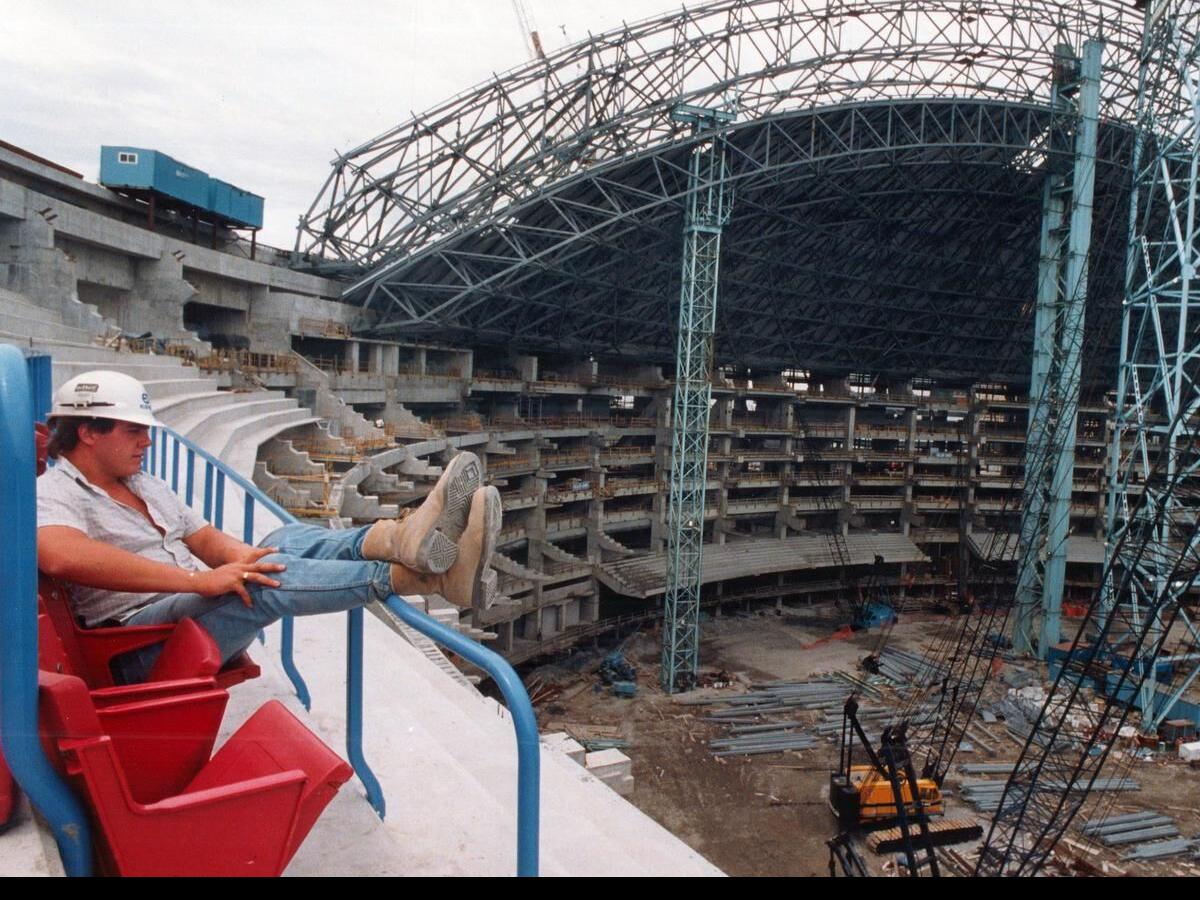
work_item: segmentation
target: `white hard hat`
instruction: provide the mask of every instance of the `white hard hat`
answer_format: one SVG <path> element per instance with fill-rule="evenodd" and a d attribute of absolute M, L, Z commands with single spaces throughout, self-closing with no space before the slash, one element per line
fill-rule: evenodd
<path fill-rule="evenodd" d="M 148 426 L 161 425 L 154 417 L 147 391 L 140 381 L 122 373 L 108 370 L 96 370 L 81 374 L 67 381 L 57 392 L 49 418 L 62 416 L 111 419 Z"/>

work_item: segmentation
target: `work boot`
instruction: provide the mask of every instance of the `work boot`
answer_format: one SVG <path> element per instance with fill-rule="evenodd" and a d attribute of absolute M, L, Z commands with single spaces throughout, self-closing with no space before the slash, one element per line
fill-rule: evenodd
<path fill-rule="evenodd" d="M 441 574 L 422 574 L 402 565 L 392 565 L 391 570 L 392 590 L 399 595 L 418 595 L 438 594 L 454 605 L 465 608 L 487 609 L 495 602 L 497 595 L 497 575 L 488 567 L 501 527 L 502 509 L 499 491 L 490 486 L 475 491 L 471 499 L 467 524 L 459 542 L 457 558 L 449 570 Z"/>
<path fill-rule="evenodd" d="M 401 518 L 380 520 L 367 532 L 362 545 L 363 559 L 392 561 L 421 574 L 438 574 L 446 572 L 451 568 L 459 554 L 457 543 L 466 526 L 472 497 L 481 484 L 482 468 L 479 460 L 472 452 L 461 452 L 447 465 L 434 488 L 417 509 L 402 511 Z"/>

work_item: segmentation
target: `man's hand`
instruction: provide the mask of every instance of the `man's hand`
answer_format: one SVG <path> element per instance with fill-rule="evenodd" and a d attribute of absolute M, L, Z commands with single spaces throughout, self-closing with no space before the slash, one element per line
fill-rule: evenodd
<path fill-rule="evenodd" d="M 252 599 L 247 587 L 250 582 L 270 587 L 278 587 L 281 582 L 269 577 L 267 573 L 286 571 L 286 566 L 282 564 L 251 561 L 229 563 L 209 571 L 193 573 L 189 580 L 191 589 L 194 593 L 207 597 L 215 597 L 230 593 L 238 594 L 247 607 L 252 606 Z M 273 551 L 266 548 L 258 548 L 255 552 L 259 558 Z"/>

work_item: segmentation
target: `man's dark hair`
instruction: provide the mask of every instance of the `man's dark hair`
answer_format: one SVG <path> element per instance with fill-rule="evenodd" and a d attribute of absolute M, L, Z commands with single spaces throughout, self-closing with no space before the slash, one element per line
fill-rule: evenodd
<path fill-rule="evenodd" d="M 58 458 L 62 453 L 74 450 L 79 445 L 79 428 L 86 425 L 93 431 L 99 434 L 106 434 L 112 431 L 116 424 L 116 420 L 103 418 L 60 417 L 55 418 L 51 425 L 51 434 L 48 445 L 48 455 L 52 458 Z"/>

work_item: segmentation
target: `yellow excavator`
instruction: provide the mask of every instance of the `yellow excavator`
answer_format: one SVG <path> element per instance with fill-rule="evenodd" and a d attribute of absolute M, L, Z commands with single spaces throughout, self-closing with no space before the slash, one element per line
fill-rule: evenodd
<path fill-rule="evenodd" d="M 934 780 L 915 776 L 905 740 L 906 722 L 884 728 L 878 753 L 867 738 L 857 717 L 858 703 L 852 695 L 845 704 L 838 770 L 830 775 L 829 805 L 844 829 L 872 827 L 904 820 L 917 824 L 944 812 L 941 790 Z M 853 761 L 853 747 L 856 736 L 870 763 L 856 765 Z M 915 782 L 917 790 L 914 798 L 912 786 Z M 898 808 L 897 795 L 902 806 Z"/>

